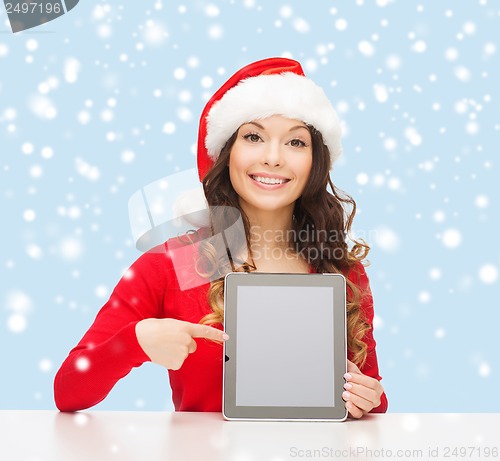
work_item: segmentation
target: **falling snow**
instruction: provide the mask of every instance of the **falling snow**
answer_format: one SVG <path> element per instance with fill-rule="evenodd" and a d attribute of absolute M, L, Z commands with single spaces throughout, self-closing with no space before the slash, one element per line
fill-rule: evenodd
<path fill-rule="evenodd" d="M 77 81 L 79 73 L 81 72 L 81 64 L 79 60 L 73 57 L 69 58 L 65 61 L 64 68 L 64 77 L 67 83 L 74 83 Z"/>
<path fill-rule="evenodd" d="M 310 26 L 306 20 L 302 18 L 295 18 L 293 21 L 293 26 L 296 31 L 303 34 L 309 32 L 310 28 Z"/>
<path fill-rule="evenodd" d="M 79 357 L 75 362 L 75 366 L 78 371 L 83 372 L 87 371 L 90 367 L 91 364 L 89 359 L 85 357 Z"/>
<path fill-rule="evenodd" d="M 59 245 L 58 252 L 60 256 L 63 260 L 70 261 L 78 260 L 83 254 L 83 246 L 82 241 L 78 239 L 73 237 L 68 237 L 63 239 L 62 239 Z"/>
<path fill-rule="evenodd" d="M 479 273 L 479 278 L 483 283 L 488 284 L 492 284 L 496 282 L 498 278 L 498 271 L 497 267 L 492 264 L 485 264 L 480 268 Z"/>
<path fill-rule="evenodd" d="M 499 132 L 498 37 L 500 9 L 492 0 L 444 7 L 438 2 L 415 4 L 385 0 L 309 5 L 293 0 L 270 5 L 256 0 L 214 1 L 182 4 L 157 0 L 148 5 L 137 2 L 124 5 L 101 2 L 90 6 L 87 15 L 79 6 L 60 19 L 19 37 L 10 34 L 5 14 L 0 44 L 0 194 L 3 228 L 0 256 L 0 318 L 5 334 L 0 335 L 0 347 L 8 351 L 20 340 L 30 352 L 2 364 L 3 369 L 16 371 L 28 385 L 22 390 L 7 382 L 2 403 L 25 408 L 53 408 L 51 385 L 58 366 L 109 297 L 118 279 L 131 284 L 140 276 L 128 267 L 139 256 L 130 227 L 126 204 L 133 193 L 166 176 L 195 166 L 198 122 L 202 106 L 239 66 L 269 56 L 283 56 L 299 59 L 306 74 L 321 85 L 342 119 L 343 155 L 332 169 L 332 181 L 358 202 L 352 233 L 370 244 L 368 273 L 374 296 L 375 313 L 374 324 L 380 369 L 393 411 L 500 411 L 476 399 L 463 400 L 473 381 L 480 395 L 492 395 L 500 363 L 495 351 L 500 258 L 496 237 L 500 232 L 497 160 Z M 144 370 L 137 370 L 136 394 L 116 389 L 121 409 L 164 409 L 166 391 L 163 379 L 150 380 L 158 386 L 158 399 L 143 396 Z M 456 380 L 451 392 L 436 393 L 432 382 L 446 382 L 452 374 Z M 407 415 L 403 429 L 414 433 L 421 423 L 417 415 Z M 84 355 L 74 364 L 81 373 L 90 370 L 91 362 Z M 85 426 L 89 418 L 75 414 L 75 424 Z M 154 210 L 166 210 L 160 198 L 151 205 Z M 481 342 L 470 335 L 470 331 L 481 332 Z M 454 359 L 461 363 L 450 372 Z"/>
<path fill-rule="evenodd" d="M 43 96 L 34 94 L 29 98 L 28 105 L 33 114 L 42 119 L 49 120 L 56 118 L 57 114 L 57 110 L 53 102 L 50 98 Z"/>
<path fill-rule="evenodd" d="M 378 102 L 383 103 L 387 101 L 389 96 L 388 91 L 385 85 L 377 84 L 375 85 L 374 86 L 374 94 L 375 98 Z"/>
<path fill-rule="evenodd" d="M 383 251 L 391 253 L 397 251 L 400 245 L 400 239 L 397 233 L 391 228 L 383 226 L 377 229 L 376 234 L 375 242 L 378 247 Z"/>
<path fill-rule="evenodd" d="M 347 21 L 343 18 L 340 18 L 335 21 L 335 26 L 339 31 L 343 31 L 347 29 L 348 25 Z"/>
<path fill-rule="evenodd" d="M 99 179 L 100 175 L 100 171 L 98 167 L 91 165 L 87 162 L 81 158 L 77 157 L 75 160 L 75 166 L 78 173 L 83 177 L 91 181 L 95 181 Z"/>
<path fill-rule="evenodd" d="M 52 362 L 50 359 L 44 358 L 45 359 L 41 359 L 38 365 L 41 372 L 47 373 L 51 371 L 53 366 Z"/>
<path fill-rule="evenodd" d="M 358 47 L 359 52 L 366 57 L 371 57 L 375 53 L 375 49 L 372 43 L 368 42 L 370 41 L 362 40 L 364 41 L 359 42 Z"/>
<path fill-rule="evenodd" d="M 2 58 L 6 57 L 9 53 L 9 49 L 7 45 L 3 43 L 0 43 L 0 58 Z"/>
<path fill-rule="evenodd" d="M 147 21 L 143 31 L 143 39 L 145 43 L 155 46 L 159 46 L 163 43 L 168 39 L 168 33 L 164 25 L 161 23 L 150 20 Z"/>
<path fill-rule="evenodd" d="M 457 229 L 448 229 L 443 232 L 442 238 L 442 242 L 444 246 L 450 249 L 454 249 L 460 246 L 462 242 L 462 237 L 461 232 Z"/>
<path fill-rule="evenodd" d="M 36 213 L 35 211 L 31 209 L 24 210 L 23 217 L 26 222 L 30 222 L 34 221 L 36 217 Z"/>

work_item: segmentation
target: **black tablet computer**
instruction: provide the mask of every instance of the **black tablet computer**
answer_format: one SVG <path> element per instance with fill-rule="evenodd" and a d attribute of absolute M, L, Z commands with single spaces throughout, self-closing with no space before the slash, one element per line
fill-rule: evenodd
<path fill-rule="evenodd" d="M 342 395 L 346 368 L 346 280 L 341 274 L 297 274 L 232 272 L 225 276 L 224 303 L 224 328 L 230 338 L 224 343 L 223 392 L 223 416 L 229 420 L 313 420 L 342 421 L 346 419 L 347 413 Z"/>

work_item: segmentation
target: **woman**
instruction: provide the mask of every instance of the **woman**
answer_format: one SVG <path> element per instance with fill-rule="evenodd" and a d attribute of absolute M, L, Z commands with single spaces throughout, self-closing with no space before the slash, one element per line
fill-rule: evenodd
<path fill-rule="evenodd" d="M 329 171 L 333 162 L 340 156 L 340 122 L 324 91 L 305 76 L 299 63 L 286 58 L 270 58 L 250 64 L 237 72 L 210 99 L 201 116 L 198 143 L 198 171 L 212 215 L 211 226 L 184 237 L 172 239 L 141 256 L 118 283 L 108 301 L 99 312 L 94 323 L 62 365 L 55 378 L 55 401 L 60 411 L 72 411 L 90 407 L 103 400 L 117 381 L 144 362 L 151 361 L 168 368 L 174 404 L 177 411 L 222 411 L 222 342 L 229 337 L 222 331 L 223 313 L 223 274 L 227 272 L 213 243 L 224 227 L 220 210 L 237 209 L 241 214 L 245 232 L 231 237 L 242 253 L 225 255 L 234 270 L 269 272 L 336 272 L 345 274 L 348 286 L 347 292 L 348 370 L 343 397 L 351 417 L 358 418 L 369 412 L 386 412 L 387 400 L 381 385 L 372 331 L 373 303 L 366 273 L 361 263 L 370 248 L 357 241 L 350 250 L 345 240 L 355 214 L 355 201 L 341 194 L 330 181 Z M 188 289 L 181 289 L 179 274 L 187 272 L 197 281 Z M 178 254 L 187 255 L 179 271 Z M 192 255 L 183 250 L 193 247 Z"/>

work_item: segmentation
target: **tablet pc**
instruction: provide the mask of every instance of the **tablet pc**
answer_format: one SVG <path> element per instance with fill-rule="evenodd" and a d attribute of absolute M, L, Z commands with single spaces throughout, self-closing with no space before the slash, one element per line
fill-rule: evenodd
<path fill-rule="evenodd" d="M 346 297 L 345 278 L 339 274 L 296 274 L 231 272 L 225 276 L 224 301 L 224 329 L 230 337 L 224 344 L 223 389 L 223 417 L 229 420 L 314 420 L 343 421 L 348 415 L 342 395 L 346 368 Z"/>

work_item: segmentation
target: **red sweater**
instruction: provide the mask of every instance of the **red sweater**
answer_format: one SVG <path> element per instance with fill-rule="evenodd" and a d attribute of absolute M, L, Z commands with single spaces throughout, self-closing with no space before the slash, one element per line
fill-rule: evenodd
<path fill-rule="evenodd" d="M 56 375 L 54 385 L 55 404 L 60 411 L 76 411 L 94 406 L 105 398 L 119 379 L 127 375 L 133 367 L 138 367 L 143 363 L 150 360 L 139 344 L 135 332 L 136 323 L 147 318 L 173 318 L 195 323 L 211 311 L 207 301 L 207 293 L 209 286 L 205 279 L 194 280 L 196 287 L 184 290 L 180 289 L 176 274 L 180 270 L 177 258 L 174 270 L 170 253 L 180 245 L 172 240 L 140 256 L 118 283 L 107 302 L 98 313 L 94 322 L 75 348 L 71 350 Z M 222 412 L 222 345 L 197 337 L 197 350 L 188 356 L 179 370 L 169 370 L 173 401 L 176 411 L 201 411 Z M 361 308 L 368 322 L 373 323 L 373 303 L 368 280 L 364 267 L 360 264 L 346 275 L 361 287 L 364 293 Z M 373 336 L 370 328 L 364 339 L 368 346 L 367 360 L 361 371 L 365 374 L 380 380 Z M 183 276 L 199 277 L 194 271 L 192 262 L 187 261 L 183 269 Z M 386 412 L 387 400 L 384 393 L 380 405 L 371 412 Z"/>

